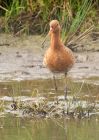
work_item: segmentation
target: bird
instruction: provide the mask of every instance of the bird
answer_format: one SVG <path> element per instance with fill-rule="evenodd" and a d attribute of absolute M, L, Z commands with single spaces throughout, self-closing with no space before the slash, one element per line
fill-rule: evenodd
<path fill-rule="evenodd" d="M 46 51 L 44 55 L 43 64 L 46 67 L 53 73 L 54 84 L 55 86 L 55 91 L 57 91 L 57 88 L 55 76 L 56 73 L 64 73 L 65 77 L 65 81 L 66 81 L 67 76 L 68 71 L 72 68 L 75 63 L 75 58 L 73 53 L 72 50 L 65 46 L 61 39 L 61 28 L 60 24 L 58 20 L 55 19 L 49 22 L 51 23 L 49 23 L 50 29 L 48 34 L 50 37 L 50 45 L 48 49 Z M 67 87 L 66 82 L 65 83 L 65 91 L 64 89 L 65 95 L 64 94 L 66 100 L 67 98 Z"/>

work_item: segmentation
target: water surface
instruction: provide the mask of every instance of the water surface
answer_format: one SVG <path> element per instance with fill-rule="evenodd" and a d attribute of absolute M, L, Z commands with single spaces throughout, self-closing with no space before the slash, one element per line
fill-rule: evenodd
<path fill-rule="evenodd" d="M 0 118 L 0 139 L 3 140 L 41 140 L 85 140 L 98 140 L 99 138 L 99 120 L 98 118 L 94 118 L 81 120 L 72 120 L 60 119 L 62 120 L 56 119 L 44 119 L 36 120 L 32 120 L 24 118 L 17 118 L 13 116 L 7 116 L 7 118 Z"/>
<path fill-rule="evenodd" d="M 11 106 L 16 104 L 15 103 L 19 104 L 24 102 L 28 106 L 31 101 L 33 102 L 37 101 L 36 104 L 39 100 L 37 99 L 44 98 L 48 102 L 53 105 L 53 102 L 56 102 L 59 98 L 59 103 L 54 106 L 63 105 L 64 101 L 64 80 L 63 76 L 55 76 L 59 79 L 57 79 L 58 93 L 55 92 L 52 78 L 52 74 L 42 65 L 43 57 L 45 50 L 41 49 L 41 44 L 44 38 L 43 39 L 39 36 L 17 37 L 16 38 L 9 35 L 0 35 L 1 43 L 1 45 L 3 40 L 3 44 L 7 43 L 10 45 L 6 46 L 0 47 L 0 140 L 99 140 L 99 56 L 98 52 L 91 52 L 75 53 L 76 59 L 76 63 L 72 70 L 68 74 L 67 78 L 68 96 L 68 100 L 75 97 L 75 101 L 73 105 L 72 100 L 71 101 L 71 107 L 77 106 L 76 115 L 75 117 L 62 116 L 56 117 L 39 117 L 35 118 L 27 116 L 25 116 L 20 112 L 19 108 L 13 107 Z M 87 116 L 80 116 L 80 119 L 78 119 L 79 114 L 82 113 L 82 109 Z M 88 108 L 82 108 L 83 105 L 87 107 L 88 104 Z M 59 112 L 56 107 L 56 113 Z M 46 47 L 49 46 L 47 41 Z M 72 111 L 68 113 L 73 113 Z M 86 41 L 85 44 L 86 47 Z"/>

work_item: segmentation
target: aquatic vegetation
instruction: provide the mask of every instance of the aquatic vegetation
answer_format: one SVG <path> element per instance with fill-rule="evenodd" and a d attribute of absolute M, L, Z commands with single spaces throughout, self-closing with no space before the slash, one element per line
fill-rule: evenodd
<path fill-rule="evenodd" d="M 31 81 L 23 82 L 25 81 L 19 83 L 13 82 L 15 83 L 8 83 L 11 87 L 11 90 L 8 85 L 9 90 L 11 93 L 6 96 L 0 97 L 0 112 L 3 112 L 3 115 L 9 114 L 13 114 L 18 117 L 26 117 L 38 119 L 39 118 L 63 118 L 61 117 L 70 118 L 68 119 L 72 118 L 77 119 L 77 118 L 81 119 L 85 118 L 89 118 L 94 115 L 96 116 L 98 115 L 99 107 L 98 94 L 95 90 L 96 90 L 96 87 L 94 86 L 95 89 L 94 89 L 93 94 L 91 93 L 88 94 L 90 88 L 91 89 L 92 88 L 89 83 L 89 90 L 88 88 L 86 85 L 86 83 L 83 84 L 79 82 L 78 83 L 70 84 L 72 86 L 72 90 L 74 91 L 70 91 L 70 85 L 69 88 L 69 96 L 67 96 L 67 100 L 64 100 L 64 96 L 61 95 L 61 91 L 58 92 L 60 93 L 56 95 L 55 93 L 53 94 L 47 91 L 48 90 L 43 91 L 38 88 L 34 88 L 35 87 L 35 83 Z M 44 94 L 42 94 L 42 92 L 47 92 Z M 24 92 L 26 94 L 23 94 L 23 90 Z M 70 83 L 68 80 L 68 84 Z M 31 90 L 27 89 L 30 88 Z M 48 94 L 47 95 L 47 96 L 44 95 Z M 95 94 L 94 91 L 96 92 Z M 7 86 L 7 82 L 6 85 Z M 26 93 L 27 91 L 27 95 Z"/>
<path fill-rule="evenodd" d="M 17 97 L 13 98 L 16 100 L 14 102 L 8 101 L 7 100 L 7 104 L 5 100 L 4 103 L 3 112 L 7 113 L 14 114 L 18 117 L 22 117 L 37 118 L 60 118 L 64 117 L 69 118 L 79 118 L 79 119 L 91 117 L 91 116 L 96 115 L 97 117 L 99 108 L 99 103 L 97 102 L 95 102 L 95 103 L 84 100 L 79 99 L 75 100 L 74 99 L 72 96 L 68 96 L 68 100 L 66 102 L 63 97 L 64 96 L 60 96 L 58 102 L 54 100 L 55 101 L 48 101 L 47 98 L 41 97 L 33 98 L 27 97 L 23 96 L 25 97 Z"/>
<path fill-rule="evenodd" d="M 0 101 L 0 112 L 3 112 L 4 110 L 4 101 Z"/>
<path fill-rule="evenodd" d="M 20 81 L 2 82 L 0 85 L 1 92 L 0 93 L 0 115 L 2 118 L 2 115 L 5 116 L 8 114 L 12 114 L 18 117 L 26 117 L 38 119 L 39 118 L 60 118 L 64 117 L 68 119 L 72 118 L 77 119 L 77 118 L 81 119 L 85 118 L 89 118 L 93 116 L 98 116 L 99 110 L 99 98 L 98 94 L 99 90 L 99 86 L 97 85 L 92 84 L 80 81 L 74 81 L 74 82 L 70 79 L 68 77 L 67 81 L 68 89 L 68 93 L 67 100 L 64 100 L 62 82 L 64 82 L 63 80 L 57 79 L 57 83 L 59 88 L 57 94 L 54 92 L 54 89 L 51 89 L 52 85 L 51 81 L 49 79 L 43 80 L 42 79 L 30 81 Z"/>

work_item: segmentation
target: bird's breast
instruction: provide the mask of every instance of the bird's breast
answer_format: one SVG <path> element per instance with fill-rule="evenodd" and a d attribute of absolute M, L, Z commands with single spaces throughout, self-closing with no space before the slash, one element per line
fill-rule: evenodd
<path fill-rule="evenodd" d="M 43 62 L 49 69 L 50 70 L 53 72 L 66 72 L 73 66 L 74 62 L 74 57 L 71 50 L 68 48 L 62 47 L 64 48 L 60 47 L 62 48 L 56 49 L 49 48 L 46 52 L 44 57 L 44 61 Z"/>

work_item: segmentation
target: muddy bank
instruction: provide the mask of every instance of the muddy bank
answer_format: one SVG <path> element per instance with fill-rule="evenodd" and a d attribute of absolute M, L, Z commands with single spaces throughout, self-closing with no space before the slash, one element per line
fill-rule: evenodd
<path fill-rule="evenodd" d="M 90 97 L 87 97 L 87 100 L 82 100 L 78 97 L 74 98 L 73 96 L 67 96 L 67 100 L 64 100 L 64 96 L 58 96 L 57 98 L 53 98 L 53 100 L 48 100 L 47 98 L 43 97 L 32 97 L 26 96 L 14 97 L 3 96 L 5 97 L 0 97 L 0 104 L 1 102 L 0 111 L 0 118 L 5 116 L 10 115 L 17 117 L 24 118 L 22 117 L 33 118 L 60 118 L 64 117 L 68 119 L 72 118 L 76 119 L 79 118 L 79 119 L 95 117 L 99 117 L 99 101 L 95 100 L 93 103 L 90 99 L 89 101 Z"/>
<path fill-rule="evenodd" d="M 51 81 L 52 76 L 51 72 L 46 68 L 42 64 L 44 52 L 49 44 L 49 41 L 46 41 L 45 45 L 45 49 L 42 49 L 42 42 L 45 37 L 37 36 L 26 36 L 24 35 L 20 37 L 14 37 L 10 35 L 1 34 L 0 39 L 0 117 L 4 117 L 8 114 L 14 115 L 17 117 L 25 117 L 40 118 L 45 117 L 43 118 L 61 117 L 72 118 L 70 117 L 77 118 L 82 118 L 99 115 L 99 98 L 98 94 L 99 88 L 99 54 L 98 50 L 99 38 L 94 41 L 90 38 L 86 40 L 79 43 L 84 45 L 83 50 L 80 46 L 76 53 L 75 51 L 76 63 L 68 74 L 67 81 L 68 93 L 67 100 L 64 100 L 64 80 L 61 74 L 57 75 L 58 81 L 57 79 L 58 90 L 57 95 L 55 92 L 52 79 Z M 90 48 L 94 48 L 94 52 L 93 49 Z"/>
<path fill-rule="evenodd" d="M 0 79 L 1 81 L 12 80 L 24 80 L 28 79 L 47 78 L 52 77 L 52 74 L 45 68 L 44 68 L 42 64 L 43 58 L 44 53 L 47 47 L 44 49 L 40 48 L 43 46 L 41 44 L 44 38 L 40 36 L 24 36 L 24 35 L 21 37 L 13 37 L 12 35 L 2 34 L 0 36 Z M 99 76 L 99 54 L 98 50 L 99 48 L 98 43 L 99 45 L 99 41 L 98 37 L 94 42 L 90 36 L 89 40 L 81 41 L 83 42 L 79 44 L 83 44 L 84 48 L 82 49 L 86 48 L 86 51 L 81 52 L 81 47 L 79 47 L 78 52 L 75 52 L 76 62 L 75 66 L 73 68 L 69 73 L 68 75 L 75 78 L 80 78 L 96 76 L 96 77 Z M 45 43 L 45 47 L 49 45 L 49 41 Z M 94 50 L 93 52 L 88 50 L 93 50 L 92 48 L 94 48 Z"/>
<path fill-rule="evenodd" d="M 86 82 L 74 80 L 67 78 L 67 97 L 65 100 L 64 95 L 64 80 L 61 76 L 61 78 L 57 80 L 58 91 L 56 93 L 53 84 L 53 80 L 49 79 L 40 79 L 16 81 L 0 82 L 0 118 L 8 116 L 6 115 L 11 115 L 15 117 L 19 117 L 24 118 L 24 117 L 36 119 L 41 118 L 60 118 L 64 117 L 68 119 L 72 118 L 77 119 L 77 118 L 81 119 L 83 118 L 98 117 L 99 115 L 99 79 L 86 79 Z"/>

